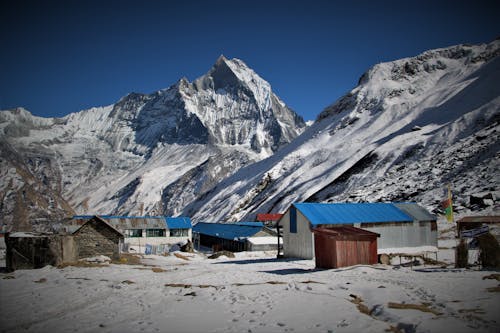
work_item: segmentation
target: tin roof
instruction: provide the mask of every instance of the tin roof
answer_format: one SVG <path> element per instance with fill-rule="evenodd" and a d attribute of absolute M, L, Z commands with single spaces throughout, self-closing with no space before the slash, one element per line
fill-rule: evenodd
<path fill-rule="evenodd" d="M 500 216 L 467 216 L 458 220 L 457 223 L 500 223 Z"/>
<path fill-rule="evenodd" d="M 364 223 L 402 222 L 413 222 L 412 218 L 399 209 L 393 203 L 295 203 L 292 205 L 303 214 L 310 222 L 314 226 L 318 225 L 341 224 Z"/>
<path fill-rule="evenodd" d="M 394 203 L 395 206 L 401 210 L 406 214 L 409 216 L 414 218 L 414 220 L 419 221 L 435 221 L 437 220 L 436 216 L 430 213 L 424 208 L 415 203 L 409 202 L 405 202 L 401 203 Z"/>
<path fill-rule="evenodd" d="M 154 216 L 125 216 L 103 215 L 98 216 L 109 223 L 116 228 L 123 230 L 130 229 L 187 229 L 191 228 L 191 221 L 189 217 L 176 217 Z M 93 216 L 83 215 L 78 216 L 74 216 L 72 220 L 88 220 L 94 217 Z"/>
<path fill-rule="evenodd" d="M 188 229 L 192 228 L 192 226 L 191 221 L 189 217 L 166 217 L 166 222 L 169 229 Z"/>
<path fill-rule="evenodd" d="M 260 223 L 256 223 L 250 224 L 249 222 L 231 223 L 225 224 L 221 223 L 217 223 L 199 222 L 193 227 L 193 231 L 198 233 L 211 236 L 231 240 L 235 240 L 243 238 L 247 238 L 253 236 L 262 230 L 264 224 Z"/>
<path fill-rule="evenodd" d="M 14 232 L 9 234 L 9 238 L 34 238 L 47 237 L 51 235 L 51 234 L 46 233 L 32 232 Z"/>

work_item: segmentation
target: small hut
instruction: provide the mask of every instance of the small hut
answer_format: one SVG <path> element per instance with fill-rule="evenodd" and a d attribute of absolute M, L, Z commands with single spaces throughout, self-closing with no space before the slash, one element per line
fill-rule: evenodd
<path fill-rule="evenodd" d="M 110 224 L 103 219 L 95 215 L 94 217 L 85 222 L 80 228 L 73 233 L 74 240 L 78 249 L 78 258 L 82 258 L 91 257 L 99 255 L 104 255 L 115 259 L 119 259 L 119 254 L 120 244 L 124 237 L 124 235 Z"/>
<path fill-rule="evenodd" d="M 361 264 L 376 264 L 378 260 L 377 253 L 377 237 L 381 236 L 376 233 L 350 226 L 341 226 L 328 228 L 323 227 L 314 229 L 314 239 L 316 268 L 334 268 L 350 266 Z"/>
<path fill-rule="evenodd" d="M 5 233 L 6 253 L 6 264 L 7 270 L 12 271 L 18 269 L 32 269 L 41 268 L 47 265 L 59 265 L 66 262 L 76 261 L 76 248 L 72 236 L 68 235 L 60 235 L 47 233 L 25 232 Z"/>

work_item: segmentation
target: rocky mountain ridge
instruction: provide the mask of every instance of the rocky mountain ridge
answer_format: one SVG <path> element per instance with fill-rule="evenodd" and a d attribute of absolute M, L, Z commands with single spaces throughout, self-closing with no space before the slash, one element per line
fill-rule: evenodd
<path fill-rule="evenodd" d="M 358 86 L 323 111 L 312 126 L 288 145 L 269 158 L 239 171 L 214 188 L 206 197 L 189 205 L 184 212 L 197 220 L 219 220 L 232 221 L 253 219 L 256 213 L 284 212 L 291 203 L 304 201 L 327 202 L 417 201 L 436 213 L 440 213 L 439 203 L 445 196 L 444 189 L 451 184 L 457 214 L 489 214 L 498 210 L 500 151 L 499 133 L 500 129 L 500 39 L 490 43 L 478 45 L 459 45 L 425 52 L 417 56 L 375 65 L 360 78 Z"/>
<path fill-rule="evenodd" d="M 91 214 L 178 214 L 188 202 L 194 200 L 218 182 L 243 166 L 271 155 L 303 131 L 305 125 L 301 117 L 287 107 L 272 91 L 270 85 L 240 60 L 236 59 L 229 60 L 221 56 L 209 72 L 191 83 L 184 78 L 168 88 L 149 94 L 130 93 L 115 104 L 74 113 L 62 118 L 43 118 L 34 116 L 22 108 L 0 112 L 0 136 L 2 140 L 3 170 L 0 192 L 3 199 L 0 211 L 5 228 L 11 228 L 17 224 L 27 226 L 29 222 L 38 219 L 53 220 L 72 213 Z M 27 197 L 37 194 L 55 203 L 56 213 L 48 213 L 41 217 L 37 204 L 31 204 Z M 46 187 L 30 188 L 29 194 L 21 189 L 35 182 Z M 15 159 L 11 157 L 10 149 L 16 152 Z"/>

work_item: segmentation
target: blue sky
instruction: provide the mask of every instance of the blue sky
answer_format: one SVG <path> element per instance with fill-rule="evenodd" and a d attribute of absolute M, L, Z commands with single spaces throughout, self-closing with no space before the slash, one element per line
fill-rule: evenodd
<path fill-rule="evenodd" d="M 87 108 L 112 104 L 130 92 L 150 93 L 170 86 L 184 76 L 191 81 L 207 72 L 221 53 L 228 58 L 239 58 L 270 83 L 277 95 L 293 109 L 307 120 L 314 119 L 324 108 L 355 87 L 360 76 L 375 63 L 416 55 L 429 49 L 464 43 L 486 43 L 500 36 L 500 10 L 494 1 L 304 1 L 255 0 L 155 1 L 50 1 L 7 0 L 0 3 L 0 110 L 21 106 L 40 116 L 61 116 Z"/>

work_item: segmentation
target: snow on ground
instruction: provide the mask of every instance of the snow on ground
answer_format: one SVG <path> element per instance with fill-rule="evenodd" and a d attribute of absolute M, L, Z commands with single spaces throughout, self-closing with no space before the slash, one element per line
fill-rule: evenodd
<path fill-rule="evenodd" d="M 35 270 L 20 270 L 10 273 L 0 273 L 0 332 L 7 332 L 275 332 L 383 332 L 391 327 L 398 328 L 403 332 L 500 332 L 500 293 L 487 290 L 498 286 L 498 280 L 485 278 L 495 272 L 424 266 L 408 267 L 380 265 L 370 266 L 361 265 L 339 269 L 317 270 L 312 260 L 298 260 L 276 259 L 271 252 L 244 252 L 231 259 L 223 256 L 213 260 L 201 254 L 183 254 L 185 259 L 174 256 L 145 256 L 141 265 L 112 264 L 105 267 L 73 267 L 57 268 L 49 266 Z M 421 309 L 396 309 L 391 303 L 419 305 Z"/>

